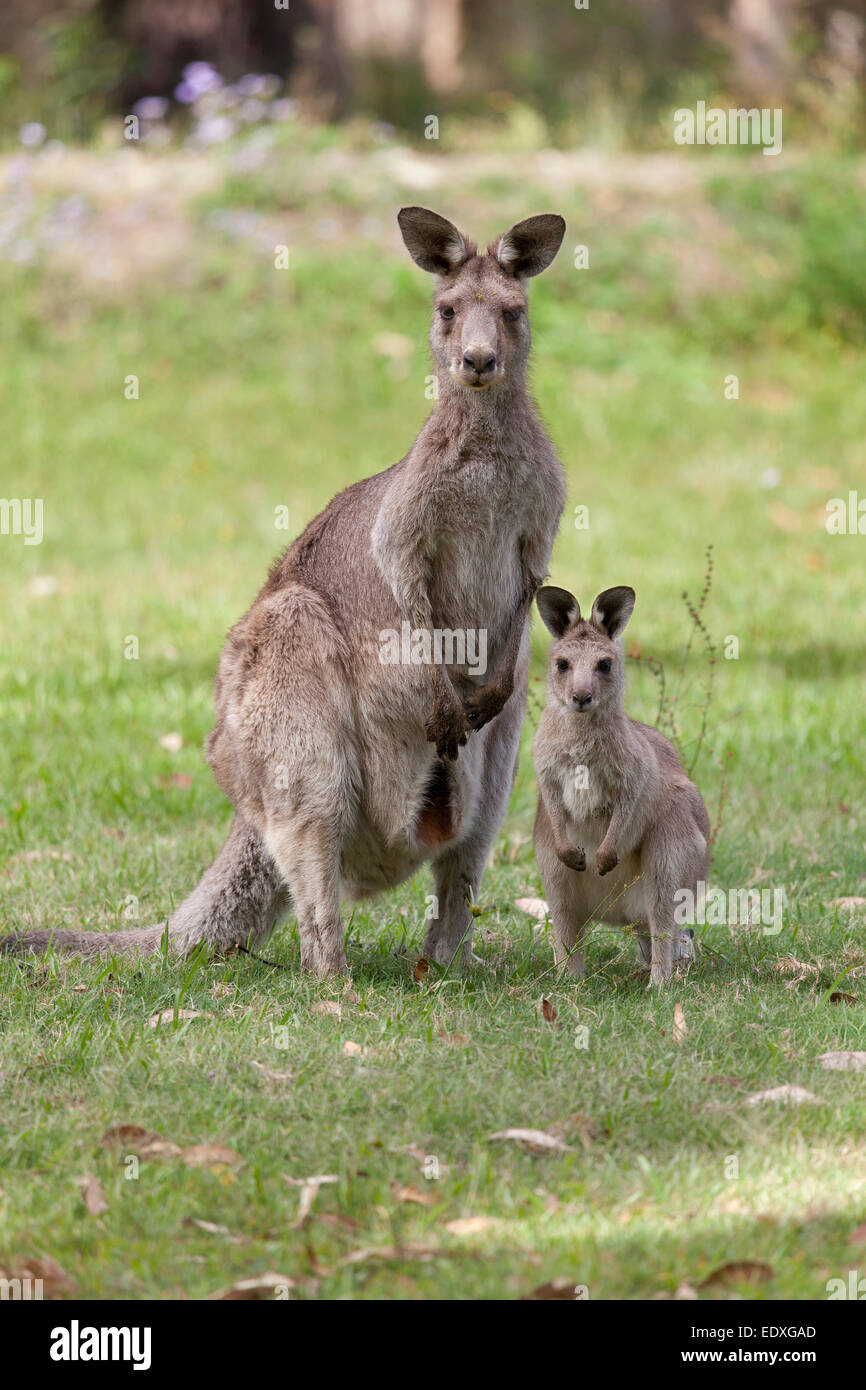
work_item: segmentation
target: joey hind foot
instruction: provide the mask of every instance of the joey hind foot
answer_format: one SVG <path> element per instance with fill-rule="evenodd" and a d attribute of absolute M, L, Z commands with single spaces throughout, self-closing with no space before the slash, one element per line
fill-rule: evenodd
<path fill-rule="evenodd" d="M 502 710 L 510 697 L 512 690 L 496 682 L 492 682 L 464 698 L 463 707 L 469 728 L 473 731 L 478 731 L 495 718 Z"/>
<path fill-rule="evenodd" d="M 557 854 L 561 862 L 574 871 L 581 872 L 586 870 L 586 857 L 583 848 L 571 845 L 562 845 L 557 848 Z"/>
<path fill-rule="evenodd" d="M 597 851 L 596 858 L 596 866 L 599 876 L 603 876 L 615 868 L 619 864 L 618 856 L 615 850 L 602 847 Z"/>
<path fill-rule="evenodd" d="M 435 744 L 438 757 L 456 761 L 458 757 L 458 748 L 466 745 L 468 727 L 465 713 L 461 704 L 456 702 L 446 705 L 435 704 L 425 730 L 427 741 Z"/>

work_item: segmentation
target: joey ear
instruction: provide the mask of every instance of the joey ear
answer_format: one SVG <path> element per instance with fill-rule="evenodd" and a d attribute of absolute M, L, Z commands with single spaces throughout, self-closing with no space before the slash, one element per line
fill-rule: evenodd
<path fill-rule="evenodd" d="M 570 592 L 555 586 L 545 586 L 538 590 L 535 599 L 544 624 L 555 638 L 561 637 L 567 629 L 577 623 L 581 616 L 578 600 Z"/>
<path fill-rule="evenodd" d="M 540 214 L 521 221 L 508 230 L 490 250 L 502 269 L 518 278 L 528 278 L 539 274 L 548 267 L 559 250 L 566 228 L 565 220 L 557 214 Z"/>
<path fill-rule="evenodd" d="M 627 586 L 618 586 L 606 590 L 599 594 L 592 605 L 591 622 L 610 638 L 614 639 L 624 630 L 634 609 L 636 595 L 634 590 Z"/>
<path fill-rule="evenodd" d="M 453 223 L 431 210 L 420 207 L 403 207 L 398 214 L 398 222 L 404 242 L 414 262 L 422 269 L 434 274 L 445 275 L 457 268 L 474 253 L 474 249 L 465 239 Z"/>

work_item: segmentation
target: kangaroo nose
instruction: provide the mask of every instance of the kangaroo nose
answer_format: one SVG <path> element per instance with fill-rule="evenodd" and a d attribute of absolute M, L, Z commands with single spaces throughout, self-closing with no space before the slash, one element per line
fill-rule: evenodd
<path fill-rule="evenodd" d="M 496 364 L 496 357 L 488 347 L 473 348 L 468 349 L 463 356 L 463 366 L 480 374 L 492 371 Z"/>
<path fill-rule="evenodd" d="M 578 690 L 572 693 L 572 702 L 578 709 L 582 710 L 587 708 L 591 705 L 593 697 L 591 691 L 585 690 Z"/>

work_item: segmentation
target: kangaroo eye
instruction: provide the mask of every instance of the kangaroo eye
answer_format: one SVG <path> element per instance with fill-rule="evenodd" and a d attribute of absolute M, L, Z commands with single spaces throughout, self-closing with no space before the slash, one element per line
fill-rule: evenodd
<path fill-rule="evenodd" d="M 612 663 L 611 659 L 602 659 L 597 664 L 597 670 L 603 674 L 610 674 Z"/>
<path fill-rule="evenodd" d="M 569 662 L 566 660 L 561 658 L 556 660 L 556 667 L 558 672 L 563 673 L 569 669 Z"/>
<path fill-rule="evenodd" d="M 450 306 L 441 306 L 439 309 L 439 313 L 442 319 L 449 320 L 454 317 L 454 309 Z"/>
<path fill-rule="evenodd" d="M 518 306 L 517 308 L 507 309 L 503 311 L 503 316 L 506 321 L 511 322 L 518 320 L 521 314 L 521 310 Z"/>

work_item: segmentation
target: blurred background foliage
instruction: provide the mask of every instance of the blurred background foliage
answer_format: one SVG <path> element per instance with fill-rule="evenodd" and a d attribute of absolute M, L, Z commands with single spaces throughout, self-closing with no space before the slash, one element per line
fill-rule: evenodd
<path fill-rule="evenodd" d="M 184 70 L 190 63 L 210 63 L 228 83 L 258 72 L 280 79 L 280 96 L 314 119 L 346 121 L 363 116 L 418 135 L 427 116 L 462 116 L 461 140 L 483 139 L 490 129 L 527 148 L 578 143 L 645 148 L 670 146 L 670 108 L 702 100 L 721 105 L 784 105 L 787 137 L 859 149 L 864 133 L 864 63 L 866 59 L 866 0 L 593 0 L 512 0 L 284 0 L 213 0 L 5 0 L 0 15 L 0 139 L 14 143 L 21 127 L 41 123 L 50 138 L 79 141 L 98 139 L 104 122 L 147 98 L 167 98 L 166 116 L 179 135 L 188 133 L 190 94 L 183 92 Z"/>

